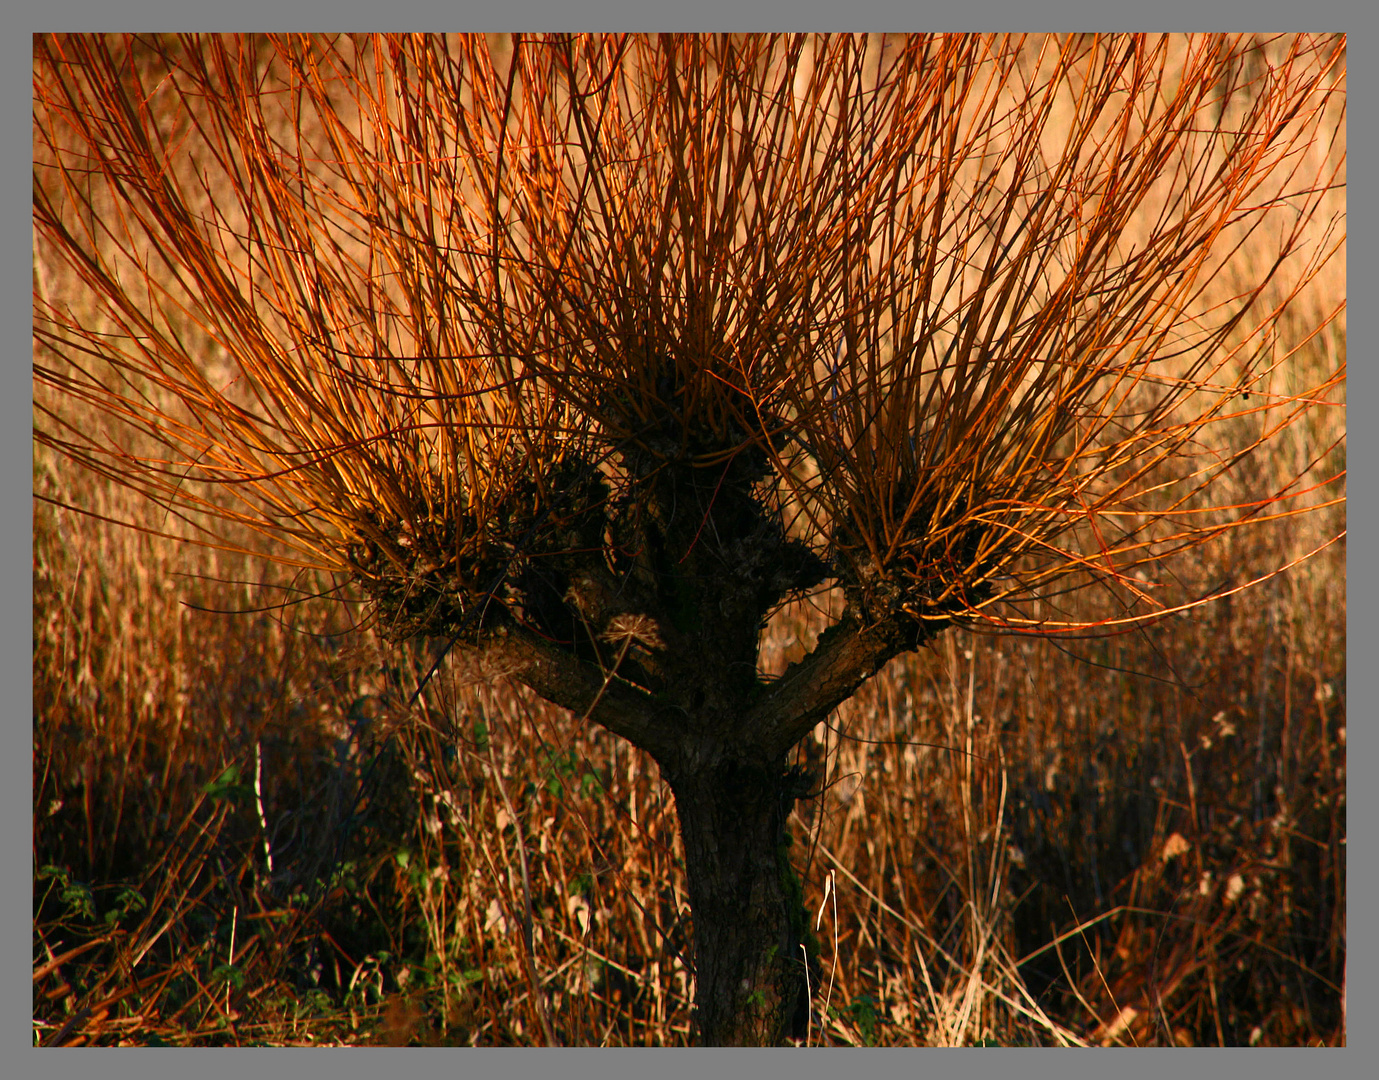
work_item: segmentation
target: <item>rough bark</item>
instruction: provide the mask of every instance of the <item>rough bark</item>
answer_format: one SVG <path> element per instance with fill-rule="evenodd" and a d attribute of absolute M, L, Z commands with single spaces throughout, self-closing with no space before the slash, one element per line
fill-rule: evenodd
<path fill-rule="evenodd" d="M 787 822 L 803 779 L 787 770 L 788 751 L 817 723 L 893 656 L 917 644 L 915 626 L 891 621 L 865 623 L 850 612 L 822 636 L 811 653 L 772 683 L 713 675 L 730 658 L 750 670 L 756 643 L 735 642 L 741 626 L 703 626 L 698 642 L 683 642 L 660 659 L 660 689 L 654 693 L 631 684 L 513 623 L 491 637 L 492 648 L 515 676 L 544 696 L 608 728 L 652 754 L 674 793 L 684 847 L 694 930 L 696 1037 L 702 1045 L 778 1045 L 803 1036 L 809 1006 L 806 977 L 808 933 L 800 882 L 791 863 Z"/>
<path fill-rule="evenodd" d="M 675 733 L 673 706 L 583 660 L 536 634 L 517 625 L 507 625 L 495 634 L 489 645 L 494 665 L 502 672 L 522 682 L 545 699 L 597 723 L 660 760 L 671 754 L 679 742 Z"/>
<path fill-rule="evenodd" d="M 696 982 L 696 1030 L 700 1045 L 773 1046 L 803 1035 L 808 1001 L 804 944 L 806 922 L 790 858 L 786 824 L 792 801 L 783 761 L 750 762 L 729 758 L 692 774 L 667 774 L 679 816 L 693 916 Z"/>
<path fill-rule="evenodd" d="M 756 733 L 761 745 L 772 752 L 784 753 L 856 691 L 858 687 L 896 655 L 921 645 L 924 632 L 913 624 L 894 619 L 867 625 L 850 611 L 820 636 L 812 652 L 795 664 L 765 690 L 745 718 L 745 725 Z"/>

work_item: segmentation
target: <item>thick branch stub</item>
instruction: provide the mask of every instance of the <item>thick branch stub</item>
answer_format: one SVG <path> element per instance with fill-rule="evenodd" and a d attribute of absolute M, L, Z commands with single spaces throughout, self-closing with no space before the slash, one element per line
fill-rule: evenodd
<path fill-rule="evenodd" d="M 893 657 L 921 646 L 932 634 L 905 616 L 896 616 L 866 625 L 850 608 L 839 621 L 821 634 L 813 651 L 789 668 L 764 693 L 743 720 L 745 728 L 756 733 L 759 744 L 769 754 L 784 754 Z"/>
<path fill-rule="evenodd" d="M 497 673 L 516 678 L 544 698 L 597 723 L 644 750 L 665 767 L 706 756 L 697 741 L 717 729 L 710 741 L 716 745 L 725 734 L 745 758 L 779 759 L 892 658 L 919 647 L 936 633 L 901 614 L 864 624 L 851 607 L 840 620 L 821 634 L 814 650 L 759 692 L 750 706 L 742 698 L 740 709 L 720 700 L 702 716 L 694 715 L 676 700 L 695 697 L 674 692 L 651 694 L 510 620 L 488 635 L 487 651 Z M 718 724 L 708 724 L 709 714 L 723 713 Z"/>
<path fill-rule="evenodd" d="M 509 623 L 491 632 L 486 654 L 502 671 L 495 671 L 520 681 L 545 699 L 597 723 L 662 761 L 675 752 L 673 711 L 648 694 L 574 656 L 570 652 L 517 625 Z"/>

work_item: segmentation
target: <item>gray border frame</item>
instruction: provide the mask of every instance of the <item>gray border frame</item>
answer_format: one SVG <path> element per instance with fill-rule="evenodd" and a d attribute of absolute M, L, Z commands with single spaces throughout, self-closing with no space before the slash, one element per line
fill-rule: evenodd
<path fill-rule="evenodd" d="M 32 770 L 22 746 L 23 720 L 17 708 L 0 723 L 0 800 L 9 812 L 0 814 L 0 843 L 13 862 L 3 892 L 0 948 L 8 1042 L 21 1056 L 3 1072 L 28 1077 L 102 1075 L 149 1077 L 268 1075 L 371 1077 L 383 1072 L 417 1077 L 466 1075 L 695 1076 L 727 1069 L 790 1076 L 914 1076 L 922 1071 L 943 1075 L 1156 1076 L 1162 1074 L 1298 1077 L 1363 1075 L 1364 1047 L 1374 1041 L 1379 970 L 1373 914 L 1379 885 L 1376 834 L 1362 824 L 1375 821 L 1379 795 L 1362 783 L 1347 793 L 1357 860 L 1348 866 L 1348 912 L 1358 914 L 1356 927 L 1348 928 L 1347 953 L 1356 959 L 1356 982 L 1348 985 L 1350 1046 L 1319 1051 L 1220 1049 L 1088 1051 L 818 1049 L 805 1056 L 789 1050 L 731 1050 L 361 1049 L 334 1055 L 276 1050 L 35 1050 L 17 988 L 30 962 L 21 943 L 30 934 L 31 876 L 18 870 L 32 809 Z M 1142 6 L 1038 1 L 1034 4 L 986 3 L 930 8 L 894 0 L 865 0 L 840 7 L 815 0 L 680 4 L 626 0 L 508 0 L 499 6 L 464 0 L 452 5 L 410 0 L 385 9 L 393 25 L 475 21 L 491 29 L 646 29 L 639 24 L 664 21 L 696 23 L 688 29 L 820 28 L 843 17 L 856 29 L 897 28 L 961 17 L 964 29 L 1013 28 L 1034 18 L 1043 28 L 1144 18 Z M 1169 29 L 1298 29 L 1283 22 L 1349 30 L 1369 22 L 1357 0 L 1286 7 L 1229 0 L 1204 7 L 1175 0 L 1152 7 L 1153 20 Z M 25 9 L 6 22 L 45 23 L 47 29 L 136 28 L 204 20 L 212 6 L 135 0 L 98 4 L 83 0 Z M 236 5 L 232 15 L 261 29 L 300 29 L 303 18 L 346 26 L 378 21 L 379 9 L 359 3 L 331 4 L 310 0 L 272 5 L 256 2 Z M 1347 612 L 1357 613 L 1358 634 L 1348 634 L 1348 696 L 1374 701 L 1379 663 L 1362 661 L 1375 624 L 1375 577 L 1364 572 L 1347 586 Z M 32 119 L 25 79 L 31 69 L 31 38 L 12 33 L 0 40 L 0 121 L 16 138 Z M 27 412 L 32 431 L 31 359 L 0 365 L 0 410 L 15 423 L 0 423 L 5 444 L 18 444 Z M 0 522 L 4 565 L 16 574 L 4 592 L 18 592 L 18 563 L 27 556 L 32 589 L 32 516 Z M 1372 223 L 1366 212 L 1355 221 L 1358 243 L 1349 246 L 1348 277 L 1375 282 L 1375 249 L 1364 241 Z M 7 327 L 23 325 L 25 294 L 19 257 L 6 266 L 1 298 Z M 20 249 L 20 162 L 4 162 L 5 235 Z M 1362 777 L 1376 754 L 1375 723 L 1350 725 L 1348 749 Z M 1361 544 L 1371 535 L 1375 508 L 1373 473 L 1360 469 Z M 14 640 L 0 652 L 5 684 L 17 687 L 26 647 Z M 1362 191 L 1373 183 L 1375 146 L 1363 137 L 1356 145 Z M 1359 367 L 1361 402 L 1373 393 L 1373 360 Z M 1360 100 L 1375 93 L 1363 63 L 1358 68 Z M 19 626 L 17 595 L 14 616 L 3 621 L 7 639 Z M 1361 341 L 1371 307 L 1363 302 L 1357 312 Z M 3 468 L 7 480 L 19 473 L 20 451 Z M 1360 447 L 1366 457 L 1374 448 L 1362 432 Z M 1363 108 L 1356 114 L 1367 127 L 1372 114 Z"/>

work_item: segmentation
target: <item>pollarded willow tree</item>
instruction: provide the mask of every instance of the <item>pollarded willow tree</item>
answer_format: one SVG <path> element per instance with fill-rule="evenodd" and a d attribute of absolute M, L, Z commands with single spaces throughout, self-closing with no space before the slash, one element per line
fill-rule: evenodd
<path fill-rule="evenodd" d="M 1344 182 L 1344 40 L 1332 38 L 677 37 L 45 39 L 35 44 L 35 243 L 79 274 L 100 314 L 99 328 L 69 298 L 35 296 L 36 440 L 196 524 L 210 544 L 245 524 L 267 538 L 266 557 L 353 582 L 385 635 L 437 637 L 653 756 L 676 798 L 693 912 L 698 1036 L 706 1043 L 780 1043 L 805 997 L 805 927 L 785 821 L 812 778 L 787 767 L 792 747 L 884 664 L 954 625 L 1012 632 L 1078 629 L 1058 594 L 1095 584 L 1120 605 L 1095 628 L 1110 632 L 1212 597 L 1160 598 L 1170 560 L 1230 530 L 1279 521 L 1343 494 L 1343 476 L 1298 478 L 1244 506 L 1219 497 L 1223 477 L 1286 425 L 1340 400 L 1345 362 L 1281 397 L 1267 378 L 1345 305 L 1301 328 L 1285 318 L 1302 289 L 1344 248 L 1345 223 L 1320 214 L 1322 194 Z M 801 659 L 775 678 L 759 670 L 761 630 L 785 601 L 830 589 L 832 620 Z M 72 419 L 77 403 L 111 420 L 102 431 Z"/>

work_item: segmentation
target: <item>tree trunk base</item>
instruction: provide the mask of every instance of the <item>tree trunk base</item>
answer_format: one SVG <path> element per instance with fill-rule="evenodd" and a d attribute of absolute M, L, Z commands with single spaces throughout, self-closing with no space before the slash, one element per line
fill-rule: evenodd
<path fill-rule="evenodd" d="M 798 782 L 779 761 L 761 765 L 732 762 L 689 775 L 666 774 L 677 803 L 693 912 L 696 967 L 696 1028 L 702 1045 L 771 1046 L 804 1037 L 809 1006 L 806 974 L 807 924 L 799 881 L 790 862 L 786 825 Z"/>

